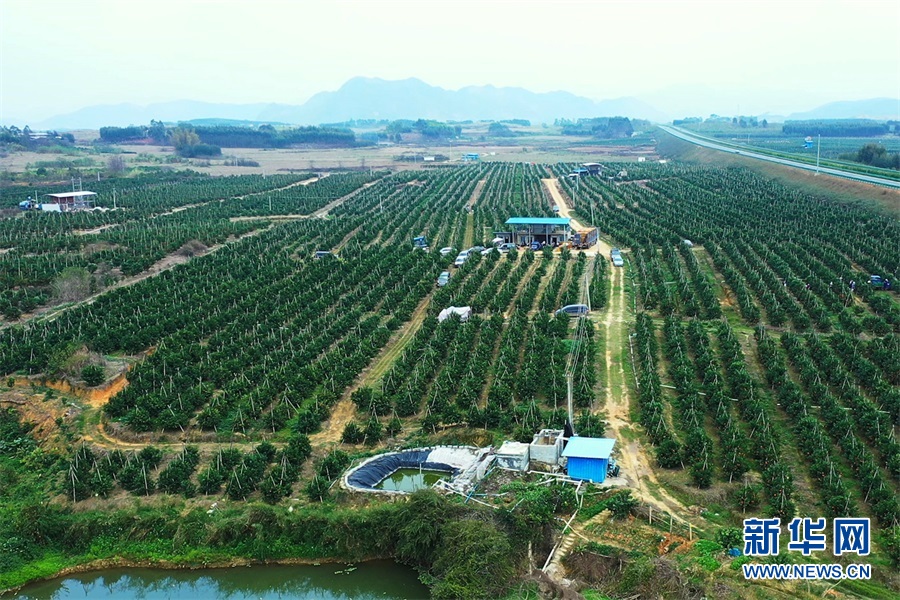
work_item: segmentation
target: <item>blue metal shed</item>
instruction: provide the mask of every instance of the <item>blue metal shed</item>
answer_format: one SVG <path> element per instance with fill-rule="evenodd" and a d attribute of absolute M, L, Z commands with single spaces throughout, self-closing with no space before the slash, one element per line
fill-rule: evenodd
<path fill-rule="evenodd" d="M 568 476 L 574 479 L 587 480 L 596 483 L 601 483 L 605 481 L 611 453 L 615 444 L 615 439 L 601 438 L 572 437 L 564 449 L 562 456 L 568 458 L 567 467 Z"/>

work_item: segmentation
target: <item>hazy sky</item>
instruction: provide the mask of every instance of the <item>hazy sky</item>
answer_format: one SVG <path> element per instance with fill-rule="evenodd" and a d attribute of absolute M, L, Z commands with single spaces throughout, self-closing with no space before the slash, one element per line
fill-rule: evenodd
<path fill-rule="evenodd" d="M 0 117 L 36 121 L 92 104 L 147 103 L 179 99 L 225 102 L 301 103 L 318 91 L 337 89 L 345 80 L 358 75 L 395 79 L 415 77 L 450 90 L 469 85 L 521 86 L 536 91 L 564 90 L 597 99 L 637 95 L 656 105 L 667 102 L 660 91 L 675 97 L 717 95 L 725 115 L 739 110 L 746 114 L 807 110 L 827 101 L 876 97 L 900 97 L 900 2 L 886 0 L 736 1 L 506 1 L 494 0 L 344 1 L 58 0 L 0 0 Z"/>

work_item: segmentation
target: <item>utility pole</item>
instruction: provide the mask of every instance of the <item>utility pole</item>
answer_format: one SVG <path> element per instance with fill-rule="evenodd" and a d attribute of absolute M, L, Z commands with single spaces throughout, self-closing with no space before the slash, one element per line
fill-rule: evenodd
<path fill-rule="evenodd" d="M 591 208 L 591 227 L 596 227 L 595 219 L 594 214 L 594 210 L 595 198 L 592 197 L 591 200 L 590 204 Z"/>
<path fill-rule="evenodd" d="M 577 208 L 578 202 L 578 193 L 580 186 L 580 175 L 576 178 L 575 183 L 576 181 L 575 190 L 575 206 L 573 206 L 573 208 Z"/>
<path fill-rule="evenodd" d="M 574 420 L 573 397 L 573 372 L 566 373 L 567 389 L 567 403 L 569 423 L 574 435 Z"/>
<path fill-rule="evenodd" d="M 821 138 L 821 134 L 818 134 L 817 153 L 816 170 L 815 175 L 817 176 L 819 172 L 820 154 Z"/>

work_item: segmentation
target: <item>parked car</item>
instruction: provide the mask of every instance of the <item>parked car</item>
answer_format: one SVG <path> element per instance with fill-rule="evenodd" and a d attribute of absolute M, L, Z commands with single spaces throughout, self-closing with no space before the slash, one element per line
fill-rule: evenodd
<path fill-rule="evenodd" d="M 437 286 L 442 287 L 446 285 L 449 281 L 451 275 L 449 271 L 443 271 L 437 280 Z"/>
<path fill-rule="evenodd" d="M 620 267 L 624 266 L 624 262 L 621 253 L 620 249 L 616 248 L 612 248 L 611 253 L 611 259 L 614 266 Z"/>
<path fill-rule="evenodd" d="M 468 257 L 470 251 L 465 250 L 460 252 L 454 262 L 454 267 L 460 267 L 464 264 Z"/>
<path fill-rule="evenodd" d="M 892 290 L 892 282 L 888 279 L 882 277 L 878 275 L 870 275 L 869 284 L 873 289 L 888 290 Z M 852 285 L 855 282 L 851 282 Z"/>
<path fill-rule="evenodd" d="M 542 246 L 540 242 L 531 242 L 530 249 L 536 252 L 541 250 Z"/>
<path fill-rule="evenodd" d="M 474 246 L 469 249 L 469 252 L 481 252 L 485 250 L 484 246 L 477 245 L 479 246 Z"/>
<path fill-rule="evenodd" d="M 587 305 L 583 304 L 571 304 L 564 307 L 556 311 L 556 315 L 566 314 L 570 316 L 581 316 L 585 315 L 589 313 L 589 309 Z"/>
<path fill-rule="evenodd" d="M 516 249 L 516 245 L 512 243 L 503 243 L 498 246 L 497 249 L 500 253 L 507 253 L 512 250 Z"/>
<path fill-rule="evenodd" d="M 443 247 L 445 248 L 441 248 L 439 252 L 440 252 L 441 256 L 446 256 L 450 254 L 455 251 L 455 249 L 451 247 Z"/>
<path fill-rule="evenodd" d="M 483 250 L 481 250 L 481 254 L 484 256 L 486 256 L 495 251 L 495 248 L 491 247 L 493 248 L 487 248 Z"/>

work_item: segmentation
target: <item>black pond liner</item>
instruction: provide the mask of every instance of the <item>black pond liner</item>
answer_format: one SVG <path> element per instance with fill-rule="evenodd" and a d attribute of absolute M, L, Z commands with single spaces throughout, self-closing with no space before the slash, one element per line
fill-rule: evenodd
<path fill-rule="evenodd" d="M 455 476 L 460 473 L 461 469 L 442 463 L 426 461 L 432 450 L 415 450 L 382 456 L 363 464 L 347 477 L 346 481 L 349 486 L 359 489 L 382 491 L 375 487 L 383 480 L 399 469 L 404 468 L 411 468 L 447 472 Z"/>

